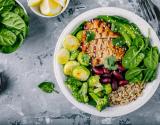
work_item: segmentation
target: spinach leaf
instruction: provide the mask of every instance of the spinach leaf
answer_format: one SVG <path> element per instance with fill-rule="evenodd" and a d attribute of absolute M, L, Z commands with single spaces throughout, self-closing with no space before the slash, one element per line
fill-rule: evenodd
<path fill-rule="evenodd" d="M 129 69 L 125 74 L 125 79 L 128 80 L 132 80 L 136 77 L 140 75 L 144 69 L 141 69 L 137 67 L 133 69 Z"/>
<path fill-rule="evenodd" d="M 11 46 L 2 46 L 0 47 L 0 51 L 7 54 L 7 53 L 11 53 L 17 50 L 23 42 L 24 40 L 23 36 L 20 34 L 17 36 L 17 39 L 15 43 Z"/>
<path fill-rule="evenodd" d="M 14 9 L 13 8 L 12 12 L 18 15 L 23 18 L 25 14 L 24 10 L 23 9 L 23 8 L 18 5 L 16 5 Z"/>
<path fill-rule="evenodd" d="M 127 24 L 131 23 L 128 21 L 130 20 L 128 20 L 125 18 L 118 16 L 110 16 L 111 19 L 115 20 L 120 23 Z"/>
<path fill-rule="evenodd" d="M 145 44 L 143 38 L 140 36 L 138 36 L 134 39 L 133 46 L 135 46 L 139 49 L 141 50 L 144 49 Z"/>
<path fill-rule="evenodd" d="M 149 69 L 149 68 L 144 71 L 144 76 L 142 84 L 143 83 L 144 83 L 152 81 L 155 79 L 156 71 L 157 70 Z"/>
<path fill-rule="evenodd" d="M 22 31 L 24 31 L 26 27 L 25 23 L 22 18 L 18 15 L 12 12 L 6 12 L 1 15 L 2 16 L 2 20 L 1 23 L 5 25 L 7 27 Z"/>
<path fill-rule="evenodd" d="M 11 10 L 15 4 L 15 0 L 0 0 L 0 13 L 3 13 Z"/>
<path fill-rule="evenodd" d="M 43 91 L 47 93 L 52 93 L 53 91 L 57 93 L 59 93 L 59 92 L 55 90 L 55 86 L 54 83 L 50 82 L 43 82 L 39 84 L 38 87 Z"/>
<path fill-rule="evenodd" d="M 117 69 L 117 65 L 115 64 L 116 60 L 117 59 L 113 56 L 111 56 L 106 58 L 105 57 L 104 64 L 105 68 L 108 68 L 110 70 L 116 70 Z"/>
<path fill-rule="evenodd" d="M 84 24 L 85 26 L 86 21 L 84 22 L 78 26 L 79 27 L 75 29 L 72 33 L 73 36 L 77 36 L 75 35 L 80 31 L 84 29 Z"/>
<path fill-rule="evenodd" d="M 133 46 L 129 48 L 124 57 L 122 60 L 122 65 L 127 69 L 131 69 L 137 67 L 142 61 L 143 60 L 145 55 L 142 53 L 140 53 L 140 49 L 139 51 L 135 46 Z"/>
<path fill-rule="evenodd" d="M 29 26 L 29 20 L 30 20 L 28 15 L 26 14 L 24 14 L 23 19 L 27 26 Z"/>
<path fill-rule="evenodd" d="M 1 29 L 0 32 L 0 45 L 5 46 L 9 46 L 13 45 L 16 41 L 17 38 L 16 35 L 7 29 Z"/>
<path fill-rule="evenodd" d="M 143 78 L 143 73 L 140 73 L 140 74 L 136 76 L 132 79 L 128 80 L 132 83 L 141 83 L 141 82 Z"/>
<path fill-rule="evenodd" d="M 143 36 L 139 28 L 136 24 L 132 23 L 130 23 L 130 27 L 133 31 L 134 29 L 135 34 L 138 35 Z"/>
<path fill-rule="evenodd" d="M 13 12 L 18 15 L 23 19 L 27 26 L 29 25 L 29 17 L 24 11 L 22 7 L 21 8 L 18 4 L 12 9 L 12 13 Z"/>
<path fill-rule="evenodd" d="M 158 48 L 156 47 L 155 47 L 151 48 L 151 49 L 147 54 L 144 60 L 144 65 L 148 68 L 153 69 L 153 70 L 157 68 L 159 61 L 159 55 Z"/>
<path fill-rule="evenodd" d="M 86 34 L 86 42 L 89 42 L 95 39 L 95 33 L 92 31 L 87 31 Z"/>
<path fill-rule="evenodd" d="M 124 38 L 123 37 L 119 37 L 117 38 L 116 38 L 112 40 L 112 44 L 115 46 L 122 47 L 126 44 Z"/>

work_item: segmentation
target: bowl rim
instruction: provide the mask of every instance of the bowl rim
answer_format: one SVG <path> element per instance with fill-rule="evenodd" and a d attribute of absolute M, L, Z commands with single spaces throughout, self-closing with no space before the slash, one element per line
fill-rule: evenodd
<path fill-rule="evenodd" d="M 157 79 L 152 82 L 147 84 L 147 85 L 143 91 L 143 95 L 137 98 L 136 101 L 134 101 L 128 104 L 120 106 L 108 107 L 106 111 L 106 109 L 100 112 L 90 106 L 89 105 L 80 103 L 74 99 L 67 87 L 65 85 L 62 77 L 65 75 L 60 73 L 60 68 L 63 68 L 57 63 L 56 58 L 56 54 L 61 47 L 62 46 L 62 42 L 64 39 L 64 34 L 68 34 L 72 31 L 74 30 L 75 26 L 79 25 L 81 22 L 85 21 L 86 18 L 89 19 L 93 18 L 99 15 L 103 15 L 105 14 L 98 14 L 101 13 L 106 13 L 105 15 L 114 15 L 116 12 L 116 15 L 121 16 L 130 20 L 135 20 L 138 22 L 134 22 L 140 28 L 142 33 L 146 36 L 147 34 L 148 29 L 150 29 L 151 37 L 152 40 L 154 40 L 154 43 L 158 48 L 160 51 L 160 45 L 157 43 L 160 42 L 158 37 L 155 32 L 149 24 L 143 19 L 139 16 L 130 11 L 123 9 L 115 7 L 99 7 L 101 8 L 97 8 L 90 10 L 89 10 L 83 13 L 71 21 L 65 28 L 61 34 L 56 45 L 54 53 L 53 66 L 54 73 L 56 78 L 56 80 L 62 92 L 67 99 L 75 106 L 79 109 L 85 112 L 96 116 L 103 117 L 116 117 L 120 116 L 125 115 L 134 111 L 140 108 L 141 107 L 150 100 L 151 97 L 153 96 L 159 85 L 160 77 L 160 64 L 158 68 Z M 113 113 L 113 109 L 115 109 L 114 111 Z M 150 90 L 150 92 L 147 91 Z M 142 30 L 143 27 L 143 32 Z"/>
<path fill-rule="evenodd" d="M 28 14 L 25 8 L 19 0 L 15 0 L 23 9 L 26 14 L 28 15 Z"/>
<path fill-rule="evenodd" d="M 40 13 L 35 10 L 34 11 L 34 7 L 30 7 L 29 5 L 29 9 L 30 8 L 32 12 L 41 17 L 46 18 L 51 18 L 56 17 L 62 14 L 67 8 L 70 2 L 70 0 L 67 0 L 65 7 L 63 7 L 62 11 L 59 13 L 53 16 L 46 16 Z M 27 4 L 28 2 L 30 0 L 27 0 Z"/>

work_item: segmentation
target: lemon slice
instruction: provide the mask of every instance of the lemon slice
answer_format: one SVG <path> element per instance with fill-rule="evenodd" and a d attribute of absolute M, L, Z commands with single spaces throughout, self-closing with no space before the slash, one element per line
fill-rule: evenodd
<path fill-rule="evenodd" d="M 40 5 L 40 9 L 41 13 L 47 16 L 52 16 L 56 15 L 61 12 L 62 8 L 62 6 L 54 0 L 43 0 L 43 1 Z"/>
<path fill-rule="evenodd" d="M 39 6 L 42 1 L 43 0 L 29 0 L 28 3 L 28 5 L 32 7 Z"/>
<path fill-rule="evenodd" d="M 63 7 L 65 7 L 66 3 L 67 0 L 54 0 L 61 5 Z"/>

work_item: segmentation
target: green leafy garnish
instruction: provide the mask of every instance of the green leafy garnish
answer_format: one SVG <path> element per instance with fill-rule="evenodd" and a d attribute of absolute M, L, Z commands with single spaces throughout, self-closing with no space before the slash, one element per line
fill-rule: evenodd
<path fill-rule="evenodd" d="M 95 33 L 91 31 L 87 31 L 86 34 L 86 42 L 89 42 L 95 39 Z"/>
<path fill-rule="evenodd" d="M 115 64 L 116 60 L 117 59 L 113 56 L 111 56 L 106 58 L 105 57 L 104 64 L 105 68 L 108 68 L 110 70 L 116 70 L 117 69 L 117 65 Z"/>
<path fill-rule="evenodd" d="M 52 93 L 53 91 L 57 93 L 59 93 L 59 92 L 55 90 L 55 86 L 54 83 L 50 82 L 43 82 L 39 84 L 38 87 L 43 91 L 47 93 Z"/>

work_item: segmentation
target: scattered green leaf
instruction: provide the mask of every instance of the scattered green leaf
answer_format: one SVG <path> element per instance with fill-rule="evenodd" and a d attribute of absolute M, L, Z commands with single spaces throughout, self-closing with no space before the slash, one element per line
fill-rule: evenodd
<path fill-rule="evenodd" d="M 54 83 L 50 82 L 43 82 L 39 84 L 38 87 L 43 91 L 47 93 L 51 93 L 54 92 L 59 93 L 59 92 L 55 90 L 55 86 Z"/>

